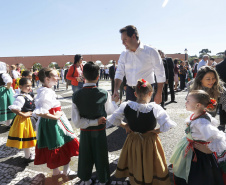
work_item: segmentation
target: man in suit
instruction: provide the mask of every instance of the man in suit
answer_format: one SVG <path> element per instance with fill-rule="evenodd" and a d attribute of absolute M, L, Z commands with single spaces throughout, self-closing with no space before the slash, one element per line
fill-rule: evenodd
<path fill-rule="evenodd" d="M 221 98 L 221 104 L 219 105 L 220 121 L 220 126 L 217 128 L 220 130 L 225 131 L 226 119 L 226 96 L 224 92 Z M 226 49 L 225 52 L 225 56 L 224 60 L 217 64 L 216 67 L 216 71 L 217 71 L 219 75 L 221 80 L 225 83 L 226 83 L 226 75 L 225 71 L 226 67 Z M 224 84 L 224 88 L 226 88 L 226 84 Z"/>
<path fill-rule="evenodd" d="M 168 57 L 170 58 L 166 58 L 166 59 L 168 66 L 168 74 L 169 72 L 168 79 L 168 85 L 170 90 L 171 98 L 171 102 L 173 103 L 177 103 L 175 100 L 174 85 L 174 64 L 172 58 Z M 168 94 L 167 95 L 168 97 Z"/>
<path fill-rule="evenodd" d="M 114 60 L 112 61 L 113 65 L 109 68 L 109 75 L 111 80 L 111 84 L 112 96 L 114 92 L 114 82 L 116 67 L 116 61 Z"/>

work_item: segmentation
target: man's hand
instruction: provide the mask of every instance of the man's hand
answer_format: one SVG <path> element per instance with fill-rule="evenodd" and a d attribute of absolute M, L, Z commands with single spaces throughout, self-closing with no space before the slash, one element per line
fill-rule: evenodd
<path fill-rule="evenodd" d="M 157 93 L 154 98 L 154 102 L 157 104 L 160 104 L 162 101 L 162 95 L 163 94 Z"/>
<path fill-rule="evenodd" d="M 114 94 L 112 97 L 112 101 L 118 102 L 119 101 L 119 97 L 117 96 L 114 97 Z"/>
<path fill-rule="evenodd" d="M 104 117 L 100 117 L 98 120 L 98 125 L 105 124 L 106 122 L 106 118 Z"/>
<path fill-rule="evenodd" d="M 119 95 L 118 91 L 114 91 L 113 98 L 118 97 L 119 99 Z"/>

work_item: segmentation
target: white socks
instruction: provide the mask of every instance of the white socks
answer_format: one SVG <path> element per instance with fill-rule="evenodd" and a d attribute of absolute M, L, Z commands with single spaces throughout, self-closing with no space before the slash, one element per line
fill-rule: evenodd
<path fill-rule="evenodd" d="M 54 168 L 56 169 L 53 169 L 53 175 L 57 175 L 61 173 L 59 169 L 58 168 Z"/>
<path fill-rule="evenodd" d="M 28 159 L 30 156 L 30 149 L 29 148 L 25 148 L 23 149 L 25 154 L 25 158 Z"/>
<path fill-rule="evenodd" d="M 64 165 L 63 172 L 66 176 L 70 170 L 69 163 L 66 165 Z"/>

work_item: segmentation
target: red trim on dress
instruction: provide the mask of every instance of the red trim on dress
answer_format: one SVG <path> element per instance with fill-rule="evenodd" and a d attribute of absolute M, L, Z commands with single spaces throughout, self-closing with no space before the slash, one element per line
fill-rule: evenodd
<path fill-rule="evenodd" d="M 75 137 L 73 140 L 67 143 L 65 143 L 62 147 L 51 150 L 50 151 L 47 147 L 45 148 L 40 148 L 40 150 L 36 144 L 35 153 L 36 153 L 34 163 L 36 165 L 44 164 L 47 163 L 47 167 L 51 169 L 57 168 L 58 167 L 63 166 L 69 163 L 71 159 L 71 157 L 80 155 L 79 154 L 79 143 L 77 139 Z"/>

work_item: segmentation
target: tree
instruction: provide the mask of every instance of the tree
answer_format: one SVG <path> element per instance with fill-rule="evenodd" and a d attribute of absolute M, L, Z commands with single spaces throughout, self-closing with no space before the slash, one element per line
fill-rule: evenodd
<path fill-rule="evenodd" d="M 40 70 L 42 67 L 43 66 L 39 63 L 35 63 L 33 66 L 33 71 L 36 69 L 38 69 L 39 72 Z"/>
<path fill-rule="evenodd" d="M 202 58 L 204 54 L 205 55 L 208 55 L 206 54 L 211 53 L 211 51 L 207 49 L 203 49 L 199 52 L 200 54 L 199 58 Z"/>

